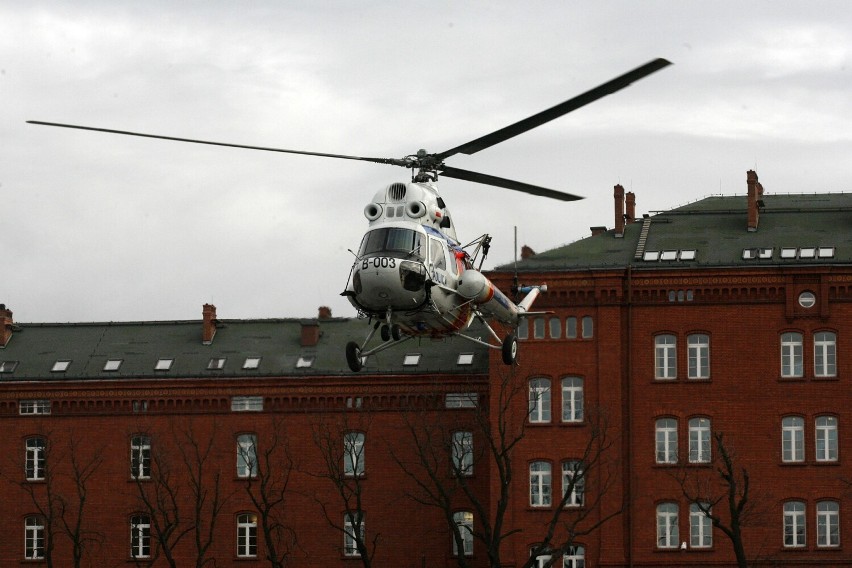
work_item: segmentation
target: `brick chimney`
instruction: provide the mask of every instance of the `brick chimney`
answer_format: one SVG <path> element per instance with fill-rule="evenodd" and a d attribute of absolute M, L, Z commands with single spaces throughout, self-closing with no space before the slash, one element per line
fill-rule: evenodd
<path fill-rule="evenodd" d="M 614 186 L 614 200 L 615 204 L 614 211 L 615 222 L 614 233 L 615 237 L 620 238 L 624 236 L 624 228 L 625 224 L 624 211 L 625 198 L 623 186 L 619 184 Z"/>
<path fill-rule="evenodd" d="M 203 311 L 202 336 L 202 342 L 204 345 L 208 345 L 212 344 L 214 336 L 216 332 L 216 307 L 211 304 L 203 304 Z"/>
<path fill-rule="evenodd" d="M 636 219 L 635 214 L 635 194 L 632 192 L 627 192 L 625 197 L 626 203 L 626 222 L 629 223 L 635 222 Z"/>
<path fill-rule="evenodd" d="M 11 338 L 12 334 L 13 320 L 13 315 L 12 311 L 6 308 L 5 304 L 0 304 L 0 348 L 5 347 Z"/>
<path fill-rule="evenodd" d="M 301 324 L 301 336 L 300 343 L 302 347 L 312 347 L 318 344 L 320 336 L 320 327 L 318 321 L 305 320 Z"/>
<path fill-rule="evenodd" d="M 526 245 L 521 246 L 521 260 L 525 260 L 533 256 L 536 254 L 534 250 L 530 247 Z"/>
<path fill-rule="evenodd" d="M 318 319 L 322 320 L 331 319 L 332 315 L 331 307 L 324 306 L 320 306 L 318 312 Z"/>
<path fill-rule="evenodd" d="M 749 170 L 747 173 L 747 193 L 748 223 L 747 230 L 750 232 L 756 232 L 758 229 L 760 208 L 762 207 L 763 187 L 758 181 L 758 177 L 755 171 Z"/>

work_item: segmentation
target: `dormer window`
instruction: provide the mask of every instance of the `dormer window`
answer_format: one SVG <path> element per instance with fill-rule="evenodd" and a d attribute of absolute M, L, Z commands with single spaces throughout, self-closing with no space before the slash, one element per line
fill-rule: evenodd
<path fill-rule="evenodd" d="M 171 369 L 174 359 L 170 358 L 160 358 L 157 362 L 154 369 L 156 371 L 167 371 Z"/>
<path fill-rule="evenodd" d="M 72 362 L 69 360 L 60 360 L 56 361 L 51 369 L 51 372 L 56 372 L 56 373 L 68 371 L 67 370 Z"/>

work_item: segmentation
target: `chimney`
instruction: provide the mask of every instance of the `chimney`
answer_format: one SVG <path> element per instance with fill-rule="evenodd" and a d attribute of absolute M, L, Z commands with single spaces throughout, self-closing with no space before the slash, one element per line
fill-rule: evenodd
<path fill-rule="evenodd" d="M 763 197 L 763 186 L 758 182 L 758 177 L 755 171 L 749 170 L 747 173 L 747 191 L 748 223 L 747 230 L 750 232 L 756 232 L 758 229 L 760 208 L 763 206 L 762 195 Z"/>
<path fill-rule="evenodd" d="M 207 345 L 212 344 L 214 336 L 216 332 L 216 307 L 211 304 L 203 304 L 202 344 Z"/>
<path fill-rule="evenodd" d="M 6 308 L 5 304 L 0 304 L 0 348 L 5 347 L 11 338 L 12 334 L 13 320 L 13 315 L 12 311 Z"/>
<path fill-rule="evenodd" d="M 604 226 L 592 226 L 594 227 L 590 227 L 590 229 L 592 236 L 597 236 L 606 232 L 607 228 Z"/>
<path fill-rule="evenodd" d="M 300 343 L 302 347 L 313 347 L 318 344 L 320 336 L 320 329 L 319 322 L 317 321 L 306 320 L 301 323 L 301 336 Z"/>
<path fill-rule="evenodd" d="M 635 222 L 636 218 L 635 213 L 635 194 L 632 192 L 626 192 L 626 222 L 629 223 Z"/>
<path fill-rule="evenodd" d="M 524 260 L 536 255 L 535 251 L 528 246 L 527 245 L 523 245 L 521 249 L 521 259 Z"/>
<path fill-rule="evenodd" d="M 614 186 L 614 196 L 615 206 L 614 211 L 615 221 L 614 236 L 620 238 L 624 236 L 624 226 L 625 222 L 624 215 L 624 204 L 625 200 L 624 195 L 624 188 L 619 184 Z"/>
<path fill-rule="evenodd" d="M 331 307 L 324 306 L 320 306 L 318 312 L 318 319 L 322 320 L 331 319 L 332 315 Z"/>

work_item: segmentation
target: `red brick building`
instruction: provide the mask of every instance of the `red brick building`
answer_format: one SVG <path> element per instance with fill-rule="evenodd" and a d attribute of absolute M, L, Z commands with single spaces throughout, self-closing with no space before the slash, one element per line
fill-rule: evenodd
<path fill-rule="evenodd" d="M 747 489 L 741 532 L 745 556 L 753 566 L 852 566 L 850 506 L 850 362 L 844 345 L 852 334 L 852 195 L 771 195 L 749 171 L 746 196 L 717 197 L 637 218 L 635 197 L 615 187 L 614 228 L 594 227 L 591 237 L 551 251 L 527 255 L 518 265 L 521 282 L 547 282 L 549 290 L 535 306 L 553 313 L 535 316 L 519 332 L 525 337 L 517 367 L 464 341 L 414 342 L 382 353 L 358 376 L 347 371 L 342 346 L 364 333 L 364 322 L 321 315 L 315 320 L 218 320 L 213 306 L 205 306 L 202 321 L 93 324 L 16 324 L 7 308 L 0 310 L 0 419 L 4 427 L 0 530 L 0 558 L 18 563 L 30 556 L 52 556 L 56 565 L 71 565 L 74 541 L 82 542 L 86 562 L 167 566 L 169 549 L 180 566 L 215 557 L 218 565 L 269 565 L 269 550 L 292 566 L 349 566 L 369 558 L 374 566 L 434 566 L 543 565 L 550 560 L 563 567 L 736 566 L 735 551 L 724 531 L 732 526 L 727 489 L 734 482 L 733 502 L 738 505 Z M 489 275 L 504 290 L 512 286 L 513 269 L 505 266 Z M 731 461 L 730 484 L 722 478 L 725 454 Z"/>

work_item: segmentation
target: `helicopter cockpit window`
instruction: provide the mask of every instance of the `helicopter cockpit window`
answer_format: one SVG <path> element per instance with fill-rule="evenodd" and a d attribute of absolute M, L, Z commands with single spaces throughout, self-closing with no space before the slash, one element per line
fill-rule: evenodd
<path fill-rule="evenodd" d="M 433 266 L 436 269 L 446 270 L 447 266 L 445 252 L 445 247 L 442 241 L 435 239 L 430 239 L 430 259 Z"/>
<path fill-rule="evenodd" d="M 423 245 L 423 235 L 414 230 L 401 228 L 380 228 L 368 232 L 363 238 L 359 252 L 359 257 L 386 256 L 416 260 L 423 260 L 424 256 Z"/>

